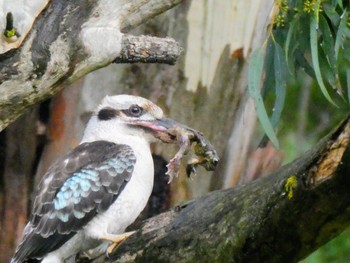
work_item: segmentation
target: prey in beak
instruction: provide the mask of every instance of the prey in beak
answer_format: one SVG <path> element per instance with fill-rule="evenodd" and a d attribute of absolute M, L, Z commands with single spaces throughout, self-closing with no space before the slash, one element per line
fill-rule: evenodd
<path fill-rule="evenodd" d="M 169 162 L 167 166 L 168 170 L 166 175 L 169 175 L 169 184 L 176 175 L 177 177 L 182 158 L 185 156 L 192 147 L 196 157 L 189 162 L 186 168 L 187 175 L 189 178 L 192 174 L 196 174 L 196 169 L 199 165 L 204 167 L 208 171 L 214 171 L 219 161 L 218 155 L 215 149 L 209 141 L 207 141 L 202 133 L 187 126 L 168 118 L 162 118 L 148 121 L 134 121 L 132 125 L 138 125 L 150 131 L 154 137 L 166 143 L 178 144 L 180 147 L 176 154 Z"/>

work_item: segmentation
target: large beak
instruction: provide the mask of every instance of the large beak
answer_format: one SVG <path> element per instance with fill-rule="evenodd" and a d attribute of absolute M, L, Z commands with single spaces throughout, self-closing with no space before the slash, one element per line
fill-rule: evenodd
<path fill-rule="evenodd" d="M 147 130 L 153 134 L 153 136 L 159 139 L 164 142 L 169 143 L 176 143 L 177 139 L 178 129 L 182 129 L 186 127 L 186 126 L 179 123 L 169 118 L 163 118 L 161 119 L 152 120 L 148 121 L 140 120 L 129 123 L 130 124 L 145 128 Z"/>

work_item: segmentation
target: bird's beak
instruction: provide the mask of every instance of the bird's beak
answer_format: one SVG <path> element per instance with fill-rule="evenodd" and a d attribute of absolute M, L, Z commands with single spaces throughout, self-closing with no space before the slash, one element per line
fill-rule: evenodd
<path fill-rule="evenodd" d="M 163 119 L 159 119 L 147 121 L 137 121 L 130 123 L 130 124 L 139 126 L 144 128 L 152 133 L 154 137 L 155 137 L 166 143 L 175 143 L 177 140 L 176 135 L 177 137 L 177 133 L 176 131 L 177 129 L 185 127 L 185 126 L 169 118 L 161 118 Z"/>

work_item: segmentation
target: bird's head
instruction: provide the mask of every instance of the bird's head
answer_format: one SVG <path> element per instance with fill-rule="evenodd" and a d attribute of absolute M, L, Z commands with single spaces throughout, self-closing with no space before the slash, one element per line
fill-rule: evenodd
<path fill-rule="evenodd" d="M 162 109 L 150 101 L 141 97 L 128 95 L 117 95 L 115 96 L 109 96 L 105 97 L 92 116 L 87 126 L 84 134 L 83 141 L 104 140 L 109 140 L 121 143 L 126 139 L 141 139 L 150 142 L 156 141 L 156 138 L 160 138 L 164 141 L 171 142 L 176 138 L 171 138 L 167 132 L 168 130 L 173 128 L 176 123 L 170 119 L 164 117 Z"/>

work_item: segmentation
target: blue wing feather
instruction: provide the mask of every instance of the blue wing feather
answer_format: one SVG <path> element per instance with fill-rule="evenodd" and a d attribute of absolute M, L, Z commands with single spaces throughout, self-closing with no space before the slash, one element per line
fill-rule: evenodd
<path fill-rule="evenodd" d="M 119 145 L 105 141 L 94 142 L 81 144 L 64 158 L 53 165 L 44 176 L 39 186 L 38 194 L 35 199 L 31 219 L 26 232 L 23 237 L 14 257 L 15 260 L 23 260 L 29 258 L 39 258 L 59 247 L 63 244 L 85 225 L 98 213 L 105 211 L 113 203 L 130 179 L 132 174 L 136 158 L 131 148 L 126 145 Z M 45 244 L 46 240 L 50 240 L 50 246 Z"/>

